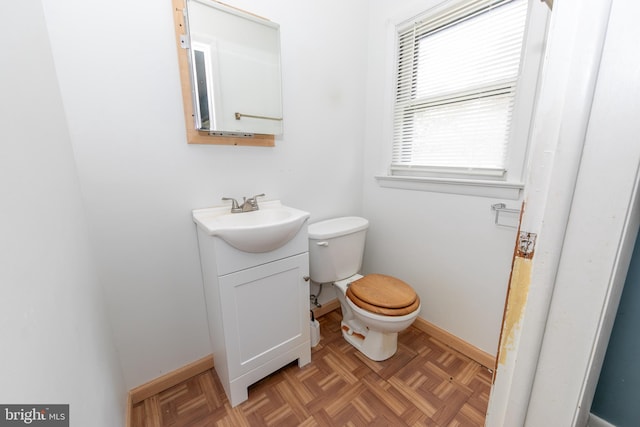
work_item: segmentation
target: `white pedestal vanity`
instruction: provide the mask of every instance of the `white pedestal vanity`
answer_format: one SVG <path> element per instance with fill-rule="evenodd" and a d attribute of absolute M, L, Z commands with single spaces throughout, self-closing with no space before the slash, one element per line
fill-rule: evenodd
<path fill-rule="evenodd" d="M 306 223 L 309 213 L 283 206 L 277 201 L 261 203 L 260 210 L 230 214 L 229 206 L 194 210 L 193 215 L 197 230 L 210 335 L 215 367 L 232 407 L 248 399 L 247 387 L 296 359 L 301 367 L 310 362 L 308 240 Z"/>

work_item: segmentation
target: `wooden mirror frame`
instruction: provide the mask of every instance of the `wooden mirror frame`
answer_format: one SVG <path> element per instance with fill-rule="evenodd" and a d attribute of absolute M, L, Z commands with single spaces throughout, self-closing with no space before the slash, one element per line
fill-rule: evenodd
<path fill-rule="evenodd" d="M 191 87 L 191 74 L 189 58 L 189 50 L 182 47 L 181 42 L 181 38 L 186 37 L 185 19 L 184 12 L 186 5 L 186 0 L 172 0 L 175 32 L 183 102 L 187 141 L 190 144 L 236 145 L 247 146 L 260 146 L 271 147 L 275 146 L 275 136 L 264 134 L 254 134 L 253 137 L 244 137 L 222 136 L 210 135 L 209 132 L 196 129 L 194 122 L 194 110 L 193 97 Z M 245 14 L 250 12 L 243 11 Z"/>

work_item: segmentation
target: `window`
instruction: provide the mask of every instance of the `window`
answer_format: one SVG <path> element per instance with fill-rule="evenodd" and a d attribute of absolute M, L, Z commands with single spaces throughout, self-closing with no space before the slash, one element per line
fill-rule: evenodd
<path fill-rule="evenodd" d="M 390 176 L 457 178 L 505 181 L 511 164 L 524 161 L 524 148 L 513 149 L 512 142 L 516 137 L 526 146 L 530 113 L 532 109 L 540 54 L 536 59 L 526 93 L 527 101 L 518 103 L 516 97 L 517 89 L 522 77 L 523 46 L 526 46 L 527 0 L 471 0 L 454 4 L 435 13 L 430 12 L 397 27 L 397 74 L 393 122 L 393 146 L 390 171 Z M 529 113 L 524 120 L 517 137 L 514 126 L 514 117 L 518 108 Z"/>

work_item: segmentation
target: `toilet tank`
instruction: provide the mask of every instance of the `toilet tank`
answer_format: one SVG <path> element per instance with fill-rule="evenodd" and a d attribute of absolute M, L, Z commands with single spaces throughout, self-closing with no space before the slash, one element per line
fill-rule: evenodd
<path fill-rule="evenodd" d="M 310 269 L 310 278 L 317 283 L 330 283 L 350 277 L 360 271 L 362 263 L 368 220 L 360 217 L 341 217 L 318 222 L 308 226 Z"/>

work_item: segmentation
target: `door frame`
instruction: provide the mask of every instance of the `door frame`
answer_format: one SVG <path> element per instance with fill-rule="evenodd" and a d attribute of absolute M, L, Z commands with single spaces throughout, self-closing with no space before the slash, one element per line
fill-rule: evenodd
<path fill-rule="evenodd" d="M 551 18 L 544 71 L 531 139 L 533 148 L 525 192 L 521 229 L 538 235 L 534 255 L 528 260 L 514 259 L 514 270 L 510 282 L 506 313 L 498 356 L 498 364 L 487 414 L 486 426 L 539 425 L 585 425 L 638 228 L 638 168 L 640 153 L 633 140 L 640 132 L 638 120 L 629 120 L 630 112 L 640 112 L 633 95 L 640 98 L 637 88 L 623 86 L 633 82 L 635 58 L 626 58 L 619 50 L 603 51 L 607 37 L 618 37 L 615 43 L 625 43 L 618 33 L 630 11 L 612 7 L 612 0 L 584 1 L 564 0 L 556 3 Z M 624 47 L 630 49 L 636 37 L 629 37 Z M 615 25 L 609 26 L 610 11 Z M 631 94 L 620 93 L 631 88 Z M 614 101 L 621 96 L 624 102 Z"/>

